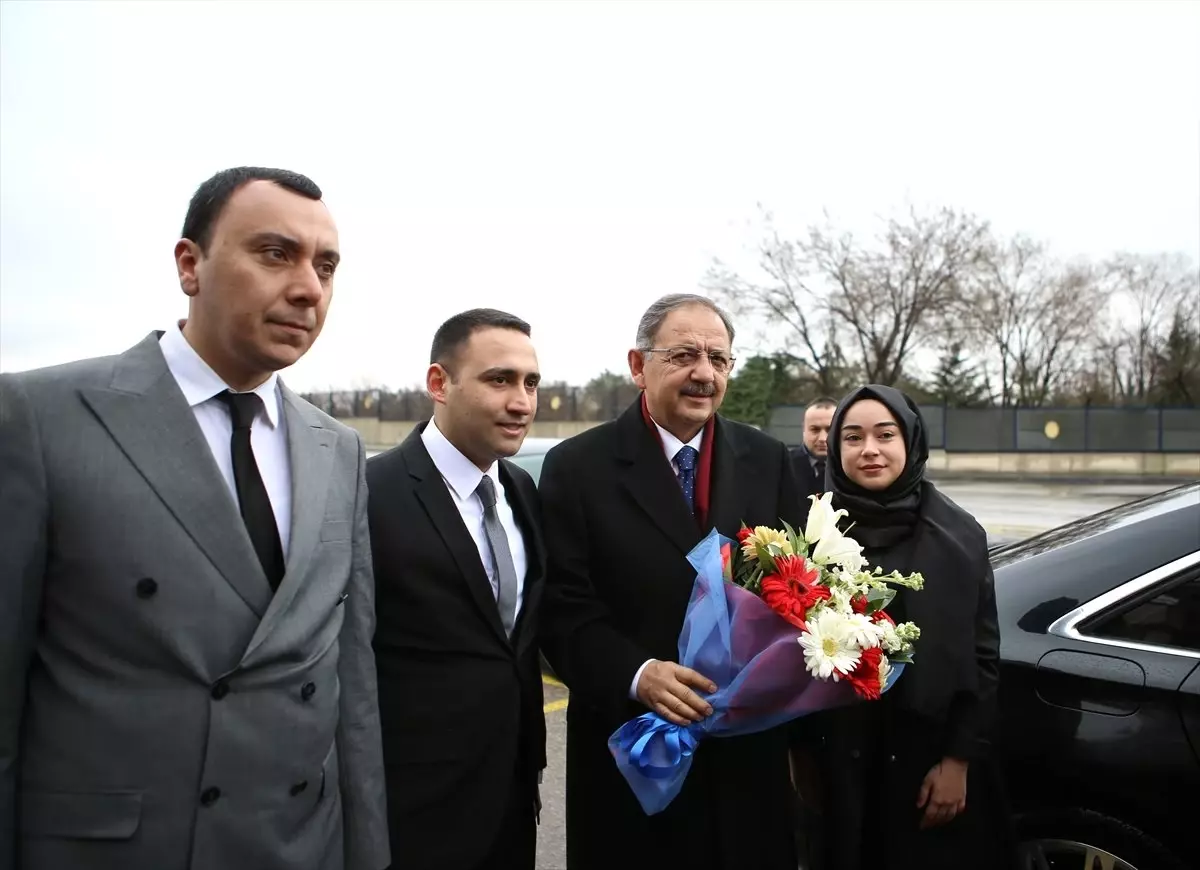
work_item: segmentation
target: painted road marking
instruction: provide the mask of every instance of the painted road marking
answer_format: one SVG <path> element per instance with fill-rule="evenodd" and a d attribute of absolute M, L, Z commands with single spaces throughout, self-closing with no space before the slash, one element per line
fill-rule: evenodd
<path fill-rule="evenodd" d="M 543 709 L 544 714 L 547 714 L 561 711 L 567 708 L 569 698 L 562 698 L 545 703 Z M 542 679 L 544 684 L 551 687 L 565 690 L 566 688 L 564 684 L 553 677 L 543 674 Z"/>

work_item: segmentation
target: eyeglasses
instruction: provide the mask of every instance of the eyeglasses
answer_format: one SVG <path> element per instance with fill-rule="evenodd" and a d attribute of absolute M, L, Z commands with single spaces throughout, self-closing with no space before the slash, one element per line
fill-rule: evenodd
<path fill-rule="evenodd" d="M 698 364 L 702 356 L 706 356 L 715 373 L 723 375 L 727 374 L 732 370 L 736 359 L 728 354 L 717 351 L 706 353 L 694 347 L 679 346 L 670 348 L 649 348 L 643 349 L 643 353 L 656 353 L 661 354 L 667 363 L 678 368 L 689 368 Z"/>

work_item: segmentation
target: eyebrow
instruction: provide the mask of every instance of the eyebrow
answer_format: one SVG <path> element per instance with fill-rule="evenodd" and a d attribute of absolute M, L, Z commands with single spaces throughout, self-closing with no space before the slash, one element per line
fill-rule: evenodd
<path fill-rule="evenodd" d="M 885 421 L 874 424 L 873 428 L 881 428 L 888 427 L 899 428 L 897 423 L 889 421 Z M 843 431 L 852 430 L 861 430 L 865 427 L 855 424 L 847 424 L 842 427 Z"/>
<path fill-rule="evenodd" d="M 277 232 L 263 232 L 252 237 L 250 242 L 253 247 L 259 247 L 269 244 L 279 246 L 295 256 L 301 249 L 301 243 L 295 239 Z M 325 249 L 319 253 L 317 258 L 327 260 L 336 265 L 340 262 L 340 253 L 333 249 Z"/>
<path fill-rule="evenodd" d="M 511 378 L 520 374 L 513 368 L 493 367 L 481 373 L 480 378 L 484 380 L 489 380 L 496 377 L 503 376 L 507 378 Z M 536 382 L 540 382 L 542 376 L 537 372 L 528 372 L 525 377 L 526 380 L 531 379 Z"/>

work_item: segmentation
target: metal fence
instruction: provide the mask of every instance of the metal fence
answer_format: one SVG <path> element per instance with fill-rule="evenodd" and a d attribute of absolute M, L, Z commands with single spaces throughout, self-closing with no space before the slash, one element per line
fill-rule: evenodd
<path fill-rule="evenodd" d="M 930 448 L 956 452 L 1200 452 L 1200 408 L 1115 407 L 1027 408 L 959 408 L 926 404 L 920 408 L 928 429 Z M 789 444 L 802 443 L 804 407 L 800 406 L 776 406 L 767 431 Z"/>
<path fill-rule="evenodd" d="M 302 397 L 336 418 L 361 418 L 413 422 L 429 419 L 433 412 L 433 402 L 423 390 L 389 391 L 375 389 L 367 390 L 307 393 Z M 582 421 L 595 422 L 614 419 L 636 399 L 639 391 L 630 383 L 609 389 L 592 390 L 564 385 L 543 385 L 539 387 L 536 419 L 542 421 Z"/>

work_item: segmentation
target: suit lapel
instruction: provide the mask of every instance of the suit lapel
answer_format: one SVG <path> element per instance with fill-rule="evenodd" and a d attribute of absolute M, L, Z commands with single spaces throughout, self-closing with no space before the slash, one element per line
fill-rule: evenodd
<path fill-rule="evenodd" d="M 732 536 L 742 525 L 746 503 L 746 489 L 742 485 L 739 473 L 740 457 L 739 445 L 735 443 L 722 419 L 717 417 L 713 431 L 712 479 L 710 495 L 709 526 L 721 530 L 723 534 Z"/>
<path fill-rule="evenodd" d="M 414 492 L 455 563 L 472 597 L 485 619 L 502 642 L 508 644 L 492 589 L 479 556 L 478 549 L 466 526 L 445 482 L 433 462 L 420 437 L 426 423 L 415 428 L 401 447 L 410 474 L 414 480 Z"/>
<path fill-rule="evenodd" d="M 322 419 L 280 382 L 287 438 L 292 490 L 289 547 L 284 576 L 246 652 L 247 657 L 259 646 L 288 608 L 305 582 L 305 568 L 312 563 L 312 556 L 320 537 L 320 527 L 324 520 L 329 480 L 335 457 L 334 446 L 338 433 L 324 427 Z"/>
<path fill-rule="evenodd" d="M 646 424 L 642 416 L 640 403 L 636 403 L 617 420 L 617 450 L 620 481 L 649 520 L 686 555 L 701 538 L 699 527 L 688 509 L 675 473 L 655 433 Z"/>
<path fill-rule="evenodd" d="M 81 389 L 81 397 L 185 530 L 256 615 L 262 618 L 273 595 L 250 542 L 235 501 L 218 468 L 193 413 L 162 357 L 157 335 L 153 333 L 118 360 L 111 389 Z"/>
<path fill-rule="evenodd" d="M 527 614 L 537 612 L 545 571 L 545 548 L 532 503 L 518 483 L 503 460 L 500 464 L 500 473 L 507 500 L 512 509 L 523 539 L 526 555 L 527 569 L 523 587 L 522 606 L 513 632 L 514 646 L 522 646 L 534 639 L 525 637 L 524 628 Z"/>

